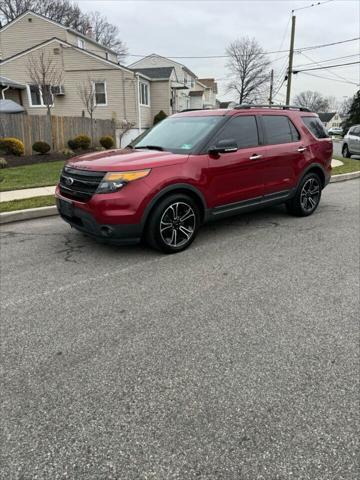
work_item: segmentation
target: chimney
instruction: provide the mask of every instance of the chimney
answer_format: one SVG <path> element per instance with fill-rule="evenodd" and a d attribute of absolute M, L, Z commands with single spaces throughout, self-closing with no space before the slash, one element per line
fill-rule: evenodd
<path fill-rule="evenodd" d="M 89 26 L 86 31 L 86 36 L 92 39 L 93 39 L 93 28 L 90 26 Z"/>

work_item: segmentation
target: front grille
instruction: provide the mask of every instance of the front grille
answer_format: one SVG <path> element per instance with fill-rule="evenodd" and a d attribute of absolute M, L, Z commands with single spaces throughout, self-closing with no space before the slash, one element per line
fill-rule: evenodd
<path fill-rule="evenodd" d="M 88 201 L 96 191 L 106 172 L 80 170 L 65 166 L 61 174 L 59 187 L 60 189 L 60 193 L 66 197 L 76 200 L 83 201 Z"/>

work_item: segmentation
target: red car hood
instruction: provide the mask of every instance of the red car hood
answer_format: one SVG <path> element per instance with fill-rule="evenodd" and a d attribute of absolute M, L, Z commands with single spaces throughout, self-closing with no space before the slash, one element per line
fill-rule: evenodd
<path fill-rule="evenodd" d="M 164 166 L 185 162 L 189 155 L 175 154 L 165 151 L 120 149 L 118 150 L 111 150 L 104 152 L 98 152 L 87 154 L 72 158 L 66 163 L 70 167 L 86 170 L 105 171 L 125 171 Z"/>

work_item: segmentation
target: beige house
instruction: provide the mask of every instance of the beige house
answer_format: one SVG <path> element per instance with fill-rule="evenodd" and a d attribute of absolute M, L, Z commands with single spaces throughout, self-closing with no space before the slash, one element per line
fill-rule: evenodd
<path fill-rule="evenodd" d="M 329 131 L 330 128 L 337 127 L 341 127 L 341 125 L 344 120 L 344 118 L 337 112 L 328 112 L 326 113 L 320 113 L 318 114 L 320 119 L 324 125 Z"/>
<path fill-rule="evenodd" d="M 2 99 L 10 99 L 22 105 L 29 115 L 45 115 L 47 110 L 41 89 L 32 83 L 28 70 L 30 60 L 38 57 L 41 52 L 45 52 L 45 58 L 51 58 L 61 74 L 61 83 L 50 86 L 52 98 L 52 114 L 62 116 L 89 116 L 79 94 L 79 88 L 90 81 L 93 86 L 96 106 L 93 118 L 106 119 L 113 119 L 120 124 L 125 120 L 134 126 L 123 140 L 127 142 L 152 125 L 153 113 L 150 101 L 150 77 L 134 71 L 119 64 L 115 52 L 97 43 L 93 39 L 61 25 L 31 11 L 27 11 L 0 29 L 1 62 L 0 73 L 2 80 L 0 84 Z"/>
<path fill-rule="evenodd" d="M 160 72 L 165 68 L 172 68 L 173 72 L 164 91 L 161 102 L 158 102 L 158 106 L 167 113 L 176 113 L 187 109 L 210 108 L 216 108 L 217 105 L 216 100 L 217 86 L 214 79 L 204 79 L 204 82 L 198 79 L 196 75 L 184 65 L 171 59 L 155 54 L 151 54 L 131 64 L 129 67 L 135 71 L 144 73 L 157 70 Z"/>

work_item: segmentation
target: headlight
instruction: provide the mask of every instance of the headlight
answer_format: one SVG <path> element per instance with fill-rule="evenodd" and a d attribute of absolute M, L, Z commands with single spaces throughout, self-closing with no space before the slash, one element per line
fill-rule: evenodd
<path fill-rule="evenodd" d="M 143 170 L 132 171 L 120 172 L 110 172 L 105 175 L 98 187 L 96 193 L 109 193 L 114 192 L 119 190 L 123 187 L 128 183 L 145 177 L 150 173 L 151 169 L 145 169 Z"/>

